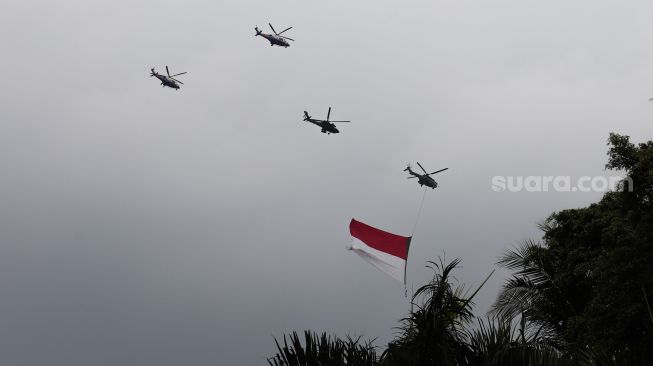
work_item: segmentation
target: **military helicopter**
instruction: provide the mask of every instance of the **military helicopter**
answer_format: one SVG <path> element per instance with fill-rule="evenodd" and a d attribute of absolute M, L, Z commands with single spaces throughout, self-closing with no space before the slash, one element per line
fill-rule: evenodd
<path fill-rule="evenodd" d="M 339 133 L 339 130 L 336 128 L 334 123 L 348 123 L 352 121 L 329 121 L 331 111 L 331 107 L 329 107 L 327 118 L 327 120 L 323 120 L 315 119 L 310 116 L 307 111 L 304 111 L 304 121 L 309 122 L 321 127 L 321 132 L 329 134 L 334 133 Z"/>
<path fill-rule="evenodd" d="M 181 87 L 177 84 L 184 84 L 173 77 L 180 75 L 188 73 L 184 72 L 173 75 L 170 75 L 169 70 L 167 65 L 166 67 L 167 76 L 157 73 L 154 68 L 151 68 L 151 76 L 158 78 L 161 82 L 162 87 L 169 87 L 177 90 Z"/>
<path fill-rule="evenodd" d="M 286 40 L 294 41 L 293 39 L 280 35 L 294 27 L 290 27 L 278 33 L 275 30 L 269 22 L 270 27 L 275 34 L 270 34 L 262 33 L 256 26 L 255 29 L 256 32 L 255 36 L 261 36 L 265 38 L 270 42 L 271 46 L 277 45 L 288 48 L 290 45 Z"/>
<path fill-rule="evenodd" d="M 420 168 L 424 171 L 424 175 L 412 171 L 410 165 L 403 171 L 408 171 L 411 176 L 406 179 L 418 178 L 418 182 L 421 186 L 425 185 L 433 189 L 438 186 L 437 182 L 429 175 L 432 175 L 446 170 L 449 168 L 445 168 L 431 173 L 427 173 L 425 169 L 423 168 L 419 162 L 417 162 Z"/>

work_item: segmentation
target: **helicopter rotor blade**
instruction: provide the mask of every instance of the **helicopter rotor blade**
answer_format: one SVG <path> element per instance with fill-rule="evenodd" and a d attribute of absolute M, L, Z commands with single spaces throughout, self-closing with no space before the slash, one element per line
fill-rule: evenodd
<path fill-rule="evenodd" d="M 328 112 L 327 117 L 327 121 L 329 121 L 331 111 L 331 107 L 330 106 Z"/>
<path fill-rule="evenodd" d="M 176 74 L 170 76 L 173 77 L 180 75 L 188 73 L 186 72 L 181 72 L 183 73 L 180 73 Z"/>
<path fill-rule="evenodd" d="M 284 39 L 290 40 L 291 41 L 295 41 L 295 40 L 288 37 L 282 36 L 278 36 Z"/>
<path fill-rule="evenodd" d="M 166 64 L 166 71 L 168 76 L 170 77 L 168 66 Z"/>
<path fill-rule="evenodd" d="M 172 78 L 173 81 L 174 79 L 174 81 L 179 83 L 183 85 L 184 83 L 176 79 Z"/>
<path fill-rule="evenodd" d="M 432 175 L 446 170 L 449 168 L 445 168 L 440 170 L 427 174 L 429 175 Z"/>
<path fill-rule="evenodd" d="M 293 28 L 292 26 L 276 34 L 279 35 L 280 35 L 285 32 Z"/>
<path fill-rule="evenodd" d="M 330 121 L 328 122 L 335 123 L 349 123 L 352 121 Z"/>
<path fill-rule="evenodd" d="M 279 35 L 277 33 L 271 24 L 270 22 L 269 25 L 273 32 L 277 35 Z"/>
<path fill-rule="evenodd" d="M 422 170 L 423 170 L 426 175 L 428 175 L 427 171 L 423 168 L 419 162 L 417 162 L 417 163 Z"/>
<path fill-rule="evenodd" d="M 409 176 L 411 177 L 407 177 L 407 179 L 413 179 L 417 177 L 414 176 Z"/>

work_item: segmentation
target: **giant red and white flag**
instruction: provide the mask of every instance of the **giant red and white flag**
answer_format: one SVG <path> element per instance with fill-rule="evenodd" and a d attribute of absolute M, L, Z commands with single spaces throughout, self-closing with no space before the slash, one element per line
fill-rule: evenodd
<path fill-rule="evenodd" d="M 350 225 L 350 232 L 353 238 L 352 246 L 349 249 L 353 251 L 366 261 L 392 277 L 405 284 L 406 275 L 406 266 L 411 238 L 390 233 L 381 230 L 352 219 Z"/>

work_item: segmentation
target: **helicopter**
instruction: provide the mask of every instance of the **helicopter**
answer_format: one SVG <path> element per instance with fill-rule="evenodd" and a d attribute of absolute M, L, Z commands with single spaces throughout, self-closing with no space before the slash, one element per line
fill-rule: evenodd
<path fill-rule="evenodd" d="M 289 47 L 290 45 L 287 40 L 293 41 L 295 40 L 281 35 L 283 33 L 293 28 L 294 27 L 290 27 L 278 33 L 276 32 L 270 22 L 269 25 L 272 30 L 274 34 L 268 34 L 261 32 L 256 26 L 255 29 L 256 33 L 255 36 L 261 36 L 265 38 L 269 41 L 271 46 L 277 45 L 283 47 Z"/>
<path fill-rule="evenodd" d="M 423 168 L 419 162 L 417 162 L 420 168 L 424 171 L 424 175 L 412 171 L 409 164 L 404 171 L 408 171 L 411 176 L 406 179 L 418 178 L 418 182 L 421 186 L 425 185 L 433 189 L 438 186 L 437 182 L 429 175 L 432 175 L 446 170 L 449 168 L 445 168 L 431 173 L 427 173 L 427 171 Z"/>
<path fill-rule="evenodd" d="M 329 121 L 331 110 L 330 106 L 327 115 L 327 120 L 323 120 L 315 119 L 310 116 L 307 111 L 304 111 L 304 121 L 309 122 L 321 127 L 321 132 L 329 134 L 334 133 L 339 133 L 339 130 L 336 128 L 334 123 L 348 123 L 352 121 Z"/>
<path fill-rule="evenodd" d="M 151 68 L 151 76 L 158 78 L 161 82 L 162 87 L 169 87 L 177 90 L 180 88 L 179 84 L 184 84 L 173 77 L 184 74 L 188 72 L 177 73 L 179 74 L 170 75 L 169 70 L 167 65 L 166 67 L 167 76 L 157 73 L 154 68 Z"/>

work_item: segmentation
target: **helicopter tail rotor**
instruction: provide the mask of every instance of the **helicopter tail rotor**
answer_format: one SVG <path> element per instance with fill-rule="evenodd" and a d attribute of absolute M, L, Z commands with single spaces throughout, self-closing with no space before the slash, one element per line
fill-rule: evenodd
<path fill-rule="evenodd" d="M 255 30 L 256 32 L 255 36 L 258 36 L 262 34 L 262 32 L 257 28 L 259 27 L 255 26 Z"/>
<path fill-rule="evenodd" d="M 407 167 L 402 171 L 411 171 L 411 168 L 409 164 L 407 164 Z"/>
<path fill-rule="evenodd" d="M 311 117 L 306 110 L 305 112 L 304 110 L 304 121 L 308 121 Z"/>

